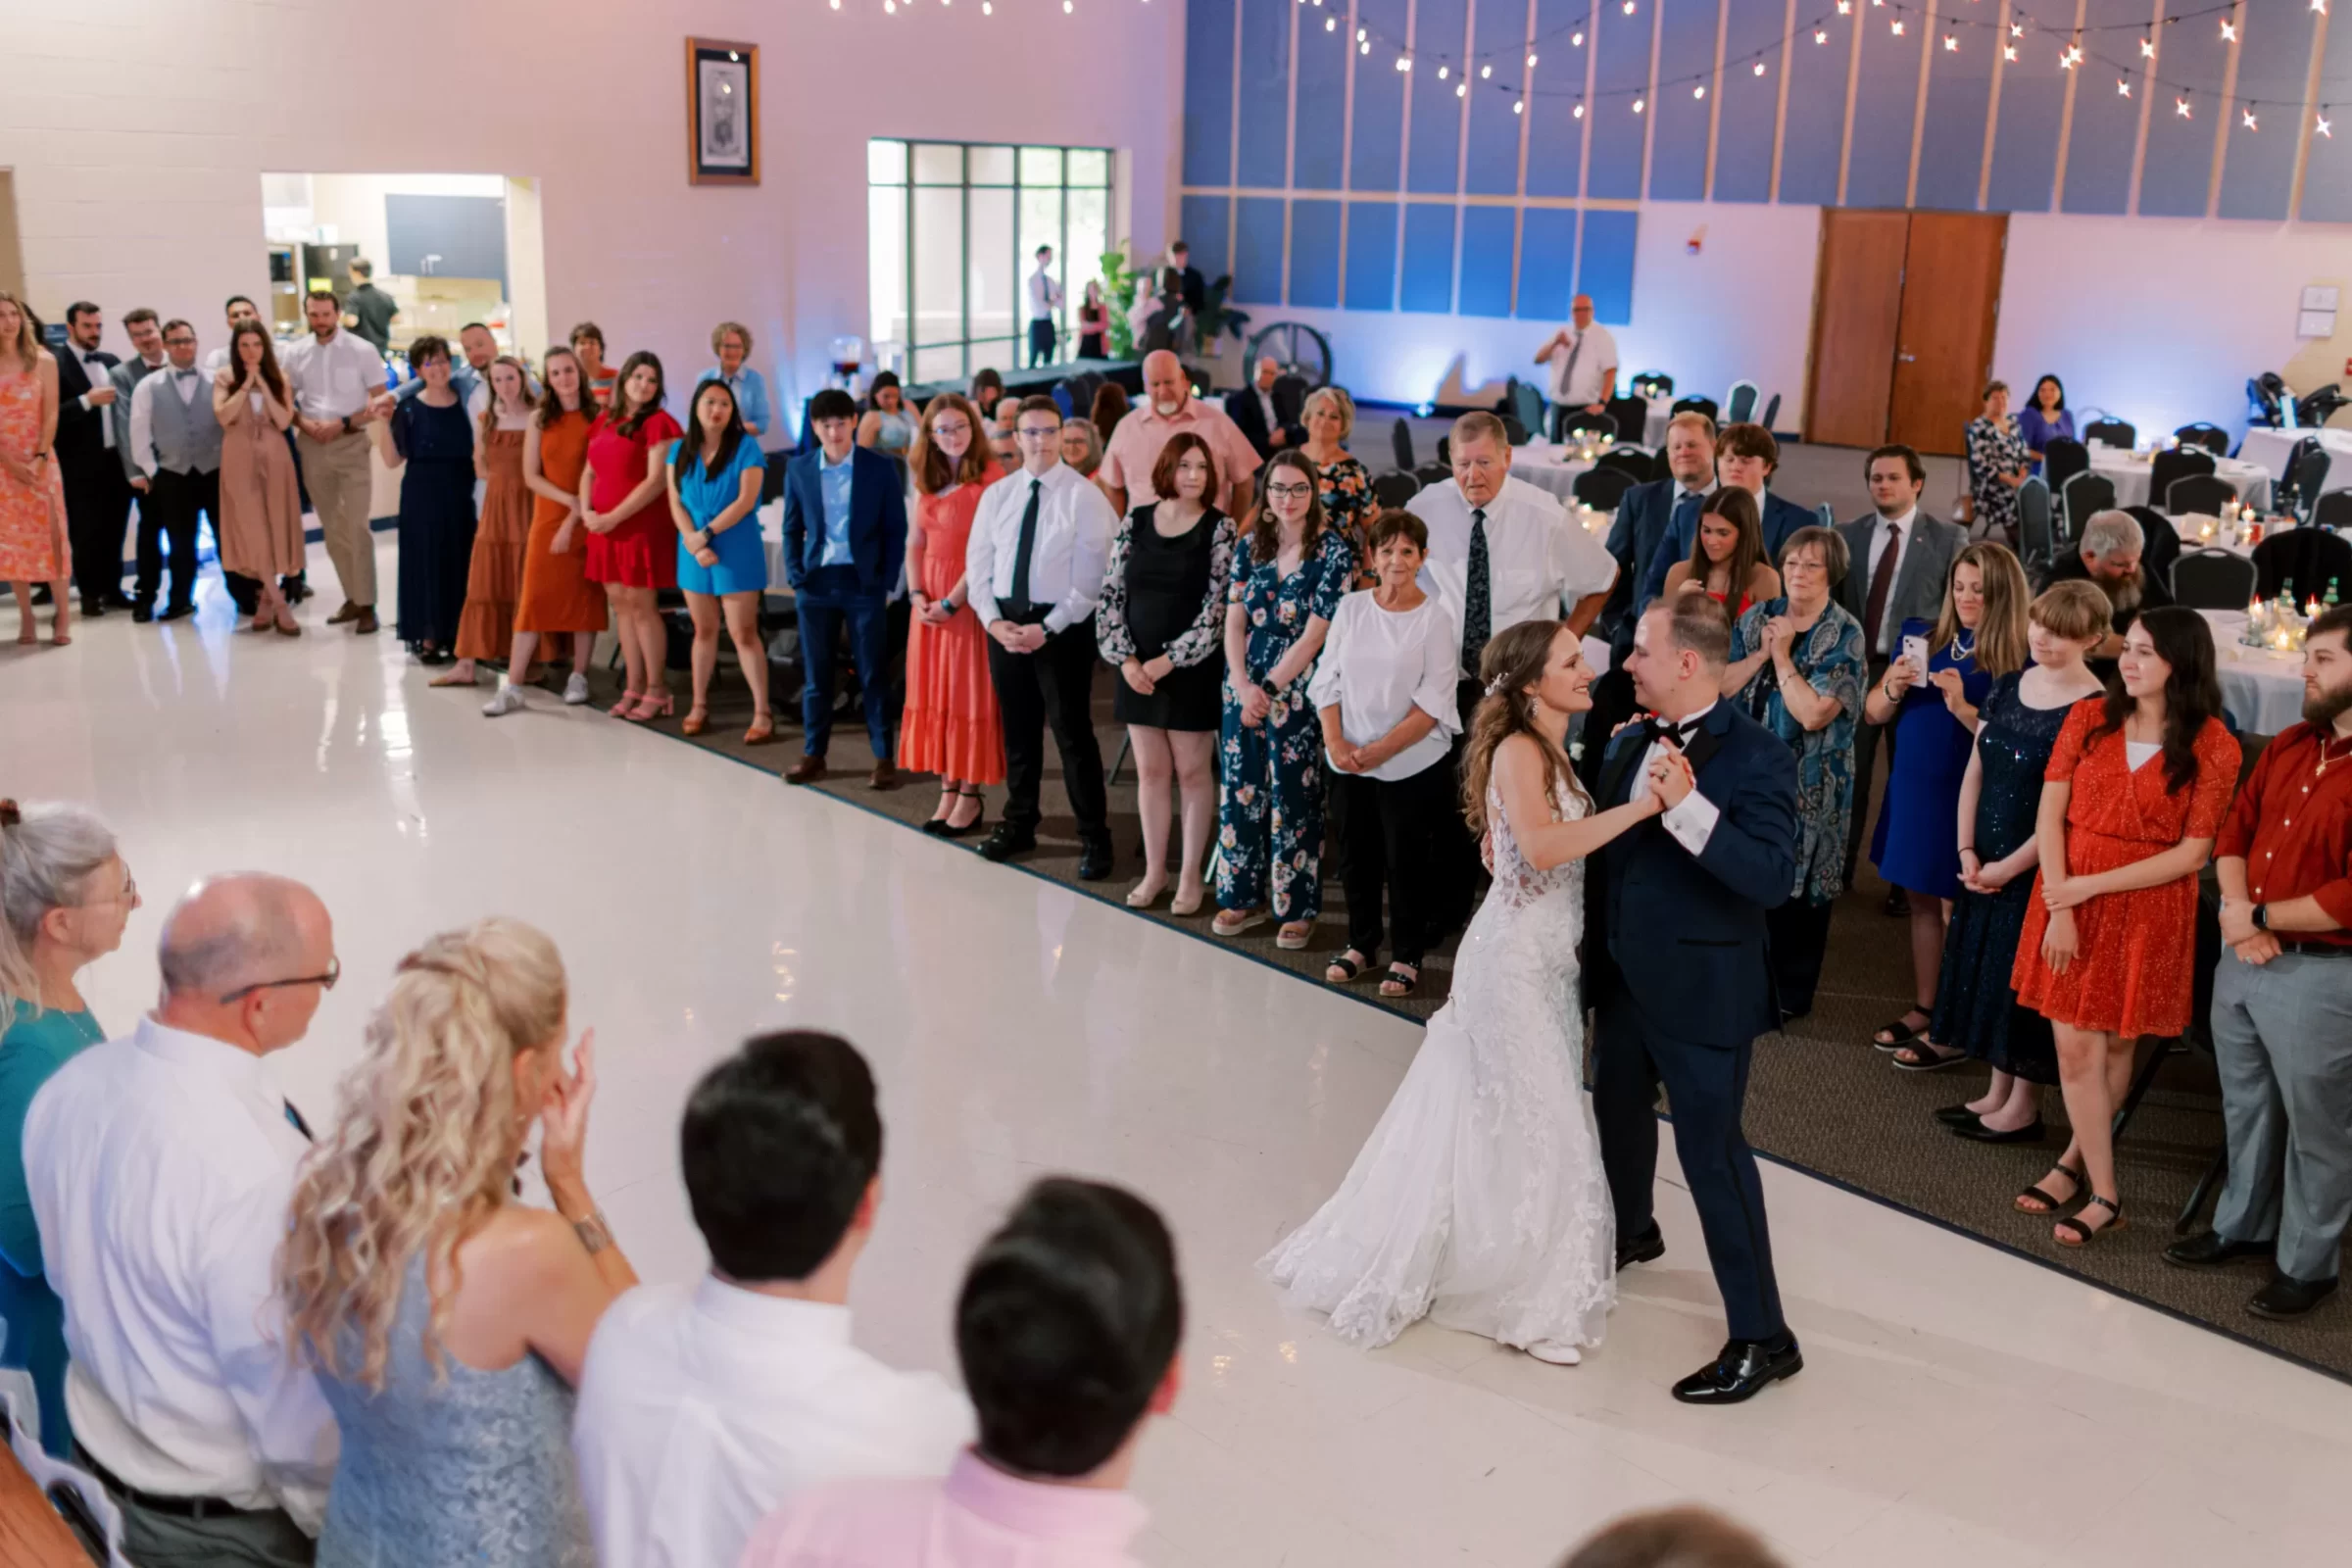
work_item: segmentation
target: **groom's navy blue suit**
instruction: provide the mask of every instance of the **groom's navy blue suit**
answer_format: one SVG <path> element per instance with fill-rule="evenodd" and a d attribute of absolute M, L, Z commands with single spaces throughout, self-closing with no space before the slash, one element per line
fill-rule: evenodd
<path fill-rule="evenodd" d="M 1685 745 L 1697 789 L 1720 812 L 1703 852 L 1695 857 L 1653 817 L 1601 849 L 1591 900 L 1588 976 L 1597 1013 L 1594 1111 L 1621 1242 L 1650 1229 L 1657 1147 L 1656 1092 L 1666 1088 L 1679 1154 L 1735 1340 L 1769 1340 L 1785 1331 L 1755 1159 L 1740 1125 L 1753 1038 L 1778 1026 L 1766 951 L 1765 910 L 1787 900 L 1794 879 L 1796 770 L 1788 748 L 1727 702 L 1716 703 Z M 1652 733 L 1638 722 L 1611 739 L 1601 767 L 1598 803 L 1603 808 L 1629 801 Z"/>

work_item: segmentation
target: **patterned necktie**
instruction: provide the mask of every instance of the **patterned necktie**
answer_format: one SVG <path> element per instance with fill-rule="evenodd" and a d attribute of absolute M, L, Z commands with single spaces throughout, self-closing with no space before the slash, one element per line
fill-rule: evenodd
<path fill-rule="evenodd" d="M 1881 647 L 1880 632 L 1886 604 L 1895 575 L 1900 546 L 1901 531 L 1899 522 L 1888 521 L 1888 538 L 1879 557 L 1867 594 L 1864 617 L 1867 651 L 1876 653 Z"/>
<path fill-rule="evenodd" d="M 1012 569 L 1009 598 L 1025 611 L 1030 605 L 1030 573 L 1042 498 L 1042 479 L 1033 477 L 1028 502 L 1023 514 Z"/>
<path fill-rule="evenodd" d="M 1464 678 L 1477 678 L 1481 658 L 1491 635 L 1492 612 L 1490 561 L 1484 509 L 1473 509 L 1466 573 L 1461 663 Z"/>

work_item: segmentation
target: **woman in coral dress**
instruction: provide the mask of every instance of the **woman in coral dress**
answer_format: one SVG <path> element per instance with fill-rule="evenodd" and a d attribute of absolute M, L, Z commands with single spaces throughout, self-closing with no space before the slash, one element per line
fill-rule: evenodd
<path fill-rule="evenodd" d="M 215 522 L 223 572 L 256 580 L 255 611 L 247 631 L 299 635 L 300 628 L 278 583 L 304 570 L 307 546 L 296 462 L 284 435 L 294 416 L 294 401 L 267 329 L 256 320 L 243 322 L 232 331 L 228 363 L 217 373 L 211 407 L 222 429 L 220 514 Z"/>
<path fill-rule="evenodd" d="M 497 660 L 510 652 L 533 510 L 532 497 L 523 477 L 523 447 L 533 413 L 524 367 L 513 356 L 501 356 L 489 366 L 490 397 L 475 430 L 474 466 L 484 489 L 468 568 L 466 593 L 456 639 L 457 665 L 430 683 L 435 686 L 472 686 L 476 679 L 476 660 Z M 527 668 L 513 671 L 518 680 L 527 680 Z"/>
<path fill-rule="evenodd" d="M 2056 1040 L 2062 1090 L 2074 1137 L 2054 1171 L 2016 1200 L 2020 1210 L 2045 1215 L 2087 1194 L 2079 1216 L 2057 1220 L 2054 1240 L 2074 1248 L 2123 1221 L 2109 1128 L 2127 1087 L 2138 1037 L 2179 1035 L 2190 1022 L 2198 881 L 2238 783 L 2240 750 L 2223 723 L 2210 628 L 2195 611 L 2167 607 L 2144 612 L 2131 627 L 2107 695 L 2079 703 L 2067 716 L 2048 765 L 2037 817 L 2038 871 L 2013 972 L 2019 1003 L 2050 1019 Z"/>
<path fill-rule="evenodd" d="M 61 646 L 69 644 L 71 553 L 66 534 L 62 479 L 52 451 L 58 411 L 58 373 L 54 358 L 40 344 L 30 317 L 13 295 L 0 290 L 0 581 L 10 584 L 20 612 L 20 644 L 36 642 L 31 584 L 49 583 L 55 608 L 52 642 Z"/>
<path fill-rule="evenodd" d="M 664 377 L 658 356 L 639 350 L 624 361 L 611 408 L 599 418 L 589 438 L 580 518 L 588 531 L 587 576 L 606 587 L 624 660 L 626 685 L 611 715 L 637 722 L 668 714 L 674 706 L 666 685 L 666 632 L 657 607 L 658 591 L 676 587 L 676 534 L 666 502 L 664 462 L 669 444 L 683 434 L 681 425 L 662 409 Z"/>
<path fill-rule="evenodd" d="M 912 611 L 906 663 L 906 687 L 898 759 L 901 768 L 942 776 L 942 797 L 924 831 L 939 837 L 961 838 L 979 828 L 984 810 L 982 787 L 1005 779 L 1003 727 L 988 668 L 986 632 L 969 609 L 964 567 L 967 539 L 981 495 L 1002 473 L 983 438 L 980 414 L 966 398 L 951 393 L 935 397 L 926 408 L 908 458 L 919 496 L 907 537 L 907 573 Z"/>
<path fill-rule="evenodd" d="M 585 530 L 581 525 L 577 499 L 596 409 L 584 368 L 571 349 L 552 348 L 543 362 L 543 391 L 525 432 L 520 459 L 522 479 L 536 501 L 521 564 L 521 580 L 507 672 L 483 713 L 496 717 L 523 708 L 521 683 L 543 637 L 570 637 L 572 669 L 564 691 L 564 703 L 576 706 L 588 702 L 587 672 L 595 638 L 607 625 L 606 596 L 586 576 Z"/>

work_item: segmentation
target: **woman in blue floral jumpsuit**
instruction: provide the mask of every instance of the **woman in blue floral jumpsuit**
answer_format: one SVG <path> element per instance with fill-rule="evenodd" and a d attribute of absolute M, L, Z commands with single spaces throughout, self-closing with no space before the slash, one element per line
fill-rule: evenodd
<path fill-rule="evenodd" d="M 1269 903 L 1282 949 L 1304 949 L 1320 910 L 1323 811 L 1322 750 L 1319 718 L 1306 690 L 1332 615 L 1353 579 L 1353 551 L 1338 530 L 1331 528 L 1317 497 L 1318 475 L 1308 459 L 1294 451 L 1277 453 L 1261 473 L 1261 501 L 1250 532 L 1247 570 L 1235 571 L 1225 631 L 1228 671 L 1223 706 L 1216 893 L 1220 910 L 1211 928 L 1229 937 L 1263 922 Z"/>

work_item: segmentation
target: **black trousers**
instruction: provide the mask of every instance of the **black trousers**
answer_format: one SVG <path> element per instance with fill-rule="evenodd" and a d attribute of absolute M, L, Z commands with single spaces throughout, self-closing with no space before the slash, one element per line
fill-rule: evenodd
<path fill-rule="evenodd" d="M 1034 318 L 1029 322 L 1028 333 L 1029 364 L 1032 368 L 1052 365 L 1056 344 L 1056 324 L 1050 318 Z"/>
<path fill-rule="evenodd" d="M 1782 1014 L 1798 1017 L 1811 1011 L 1824 960 L 1836 900 L 1813 904 L 1799 896 L 1766 912 L 1769 956 Z"/>
<path fill-rule="evenodd" d="M 1342 849 L 1342 880 L 1347 900 L 1348 946 L 1372 960 L 1378 959 L 1383 940 L 1383 895 L 1387 900 L 1387 924 L 1393 960 L 1418 967 L 1426 951 L 1435 918 L 1432 885 L 1436 824 L 1452 809 L 1454 773 L 1448 759 L 1440 758 L 1420 772 L 1393 782 L 1329 769 L 1325 773 L 1331 838 Z"/>
<path fill-rule="evenodd" d="M 1061 759 L 1064 785 L 1082 841 L 1108 841 L 1107 803 L 1103 764 L 1091 714 L 1093 683 L 1101 661 L 1091 616 L 1048 638 L 1044 647 L 1033 653 L 1012 654 L 991 639 L 987 650 L 992 684 L 998 697 L 1004 734 L 1008 797 L 1003 819 L 1014 827 L 1034 831 L 1041 819 L 1044 733 L 1050 724 Z"/>
<path fill-rule="evenodd" d="M 116 451 L 104 450 L 61 466 L 68 514 L 68 530 L 74 557 L 74 576 L 83 607 L 106 606 L 122 597 L 122 565 L 131 491 Z"/>
<path fill-rule="evenodd" d="M 1658 1136 L 1655 1100 L 1661 1084 L 1667 1093 L 1678 1157 L 1702 1226 L 1708 1258 L 1724 1302 L 1731 1339 L 1771 1340 L 1787 1329 L 1777 1286 L 1757 1164 L 1740 1125 L 1753 1043 L 1729 1048 L 1663 1037 L 1649 1027 L 1634 998 L 1619 983 L 1604 990 L 1596 1014 L 1593 1111 L 1620 1240 L 1637 1236 L 1651 1228 Z"/>
<path fill-rule="evenodd" d="M 168 555 L 171 578 L 170 607 L 188 608 L 198 573 L 197 544 L 201 515 L 212 515 L 218 525 L 220 473 L 216 470 L 179 472 L 160 469 L 149 481 L 149 488 L 140 501 L 136 549 L 137 574 L 133 603 L 142 609 L 154 606 Z"/>

